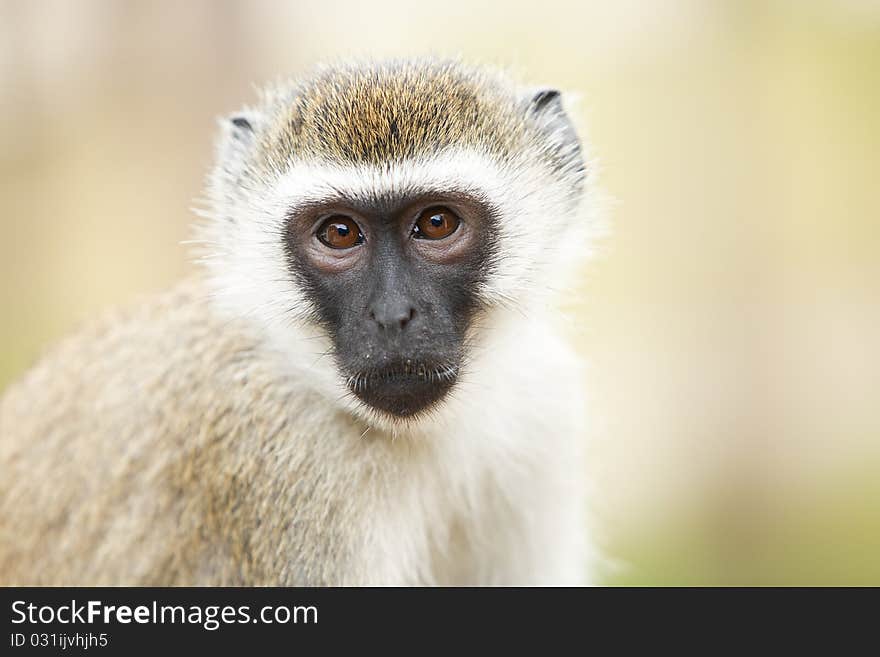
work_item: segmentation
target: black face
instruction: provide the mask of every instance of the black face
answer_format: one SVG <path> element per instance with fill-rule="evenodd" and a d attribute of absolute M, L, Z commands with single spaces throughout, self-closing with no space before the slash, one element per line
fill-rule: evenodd
<path fill-rule="evenodd" d="M 317 308 L 317 320 L 325 327 L 334 343 L 337 366 L 346 378 L 350 391 L 372 408 L 400 417 L 413 416 L 441 400 L 455 383 L 464 354 L 465 333 L 478 304 L 476 290 L 489 271 L 493 253 L 494 217 L 489 207 L 467 196 L 437 194 L 353 204 L 349 201 L 309 206 L 290 213 L 287 235 L 287 246 L 291 267 Z"/>

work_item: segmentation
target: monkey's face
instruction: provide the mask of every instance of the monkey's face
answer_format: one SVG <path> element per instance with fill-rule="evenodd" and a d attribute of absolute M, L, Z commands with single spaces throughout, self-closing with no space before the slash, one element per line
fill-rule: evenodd
<path fill-rule="evenodd" d="M 290 264 L 333 344 L 336 363 L 350 391 L 371 408 L 402 418 L 418 414 L 441 400 L 454 385 L 466 353 L 465 340 L 472 317 L 480 305 L 476 292 L 491 272 L 495 216 L 486 204 L 465 194 L 432 194 L 381 198 L 355 203 L 343 198 L 302 207 L 289 212 L 286 241 Z"/>
<path fill-rule="evenodd" d="M 310 378 L 315 390 L 332 399 L 357 399 L 356 410 L 370 409 L 369 419 L 421 418 L 445 399 L 452 406 L 453 388 L 484 373 L 491 377 L 492 339 L 540 313 L 545 292 L 568 282 L 571 263 L 579 260 L 586 246 L 582 233 L 585 223 L 574 218 L 584 187 L 586 169 L 579 142 L 556 90 L 523 89 L 501 77 L 447 61 L 417 61 L 332 68 L 266 94 L 260 106 L 225 121 L 209 194 L 213 207 L 202 235 L 210 251 L 206 260 L 215 304 L 265 331 L 270 345 L 283 353 L 282 362 Z M 470 399 L 456 395 L 461 405 Z"/>

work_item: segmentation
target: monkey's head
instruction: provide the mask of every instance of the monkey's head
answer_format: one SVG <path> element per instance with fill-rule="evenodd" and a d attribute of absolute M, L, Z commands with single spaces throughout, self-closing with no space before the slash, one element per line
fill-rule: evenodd
<path fill-rule="evenodd" d="M 316 382 L 333 380 L 360 409 L 382 418 L 413 418 L 437 406 L 455 386 L 480 339 L 481 319 L 502 308 L 527 307 L 548 288 L 558 285 L 570 255 L 588 249 L 576 211 L 585 183 L 586 169 L 579 142 L 557 91 L 520 88 L 500 74 L 446 61 L 416 60 L 324 68 L 305 80 L 282 84 L 264 93 L 258 106 L 224 120 L 216 167 L 209 185 L 210 210 L 205 230 L 211 256 L 207 260 L 215 294 L 231 310 L 268 328 L 274 345 L 312 370 Z"/>

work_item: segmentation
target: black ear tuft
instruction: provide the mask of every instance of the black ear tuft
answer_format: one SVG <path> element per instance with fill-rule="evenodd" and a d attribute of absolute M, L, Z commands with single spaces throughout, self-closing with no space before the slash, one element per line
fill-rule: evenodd
<path fill-rule="evenodd" d="M 242 116 L 236 116 L 231 118 L 231 122 L 236 128 L 250 132 L 253 132 L 253 127 L 250 121 L 246 118 Z"/>
<path fill-rule="evenodd" d="M 582 170 L 584 166 L 578 137 L 572 123 L 563 106 L 562 95 L 559 90 L 551 88 L 544 88 L 529 92 L 525 99 L 526 110 L 528 118 L 537 128 L 544 138 L 549 152 L 553 153 L 559 166 L 572 170 Z"/>
<path fill-rule="evenodd" d="M 245 109 L 232 115 L 228 115 L 219 120 L 220 132 L 217 144 L 217 158 L 223 169 L 228 175 L 234 178 L 240 174 L 254 149 L 257 132 L 262 124 L 262 117 L 258 112 Z"/>
<path fill-rule="evenodd" d="M 230 146 L 234 148 L 249 147 L 253 143 L 257 128 L 260 124 L 260 117 L 257 113 L 247 110 L 243 110 L 226 118 L 223 131 Z"/>
<path fill-rule="evenodd" d="M 541 112 L 550 105 L 554 105 L 559 106 L 561 101 L 561 95 L 559 91 L 555 89 L 544 89 L 536 92 L 532 97 L 530 103 L 530 108 L 532 112 L 537 113 Z"/>

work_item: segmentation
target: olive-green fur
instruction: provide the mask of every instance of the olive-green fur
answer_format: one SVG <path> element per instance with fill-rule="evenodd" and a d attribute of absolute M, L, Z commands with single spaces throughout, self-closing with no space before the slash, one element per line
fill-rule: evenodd
<path fill-rule="evenodd" d="M 430 155 L 450 147 L 473 148 L 498 156 L 521 151 L 526 144 L 538 141 L 538 125 L 528 119 L 528 101 L 506 77 L 492 70 L 469 67 L 454 61 L 408 60 L 324 68 L 294 86 L 280 85 L 265 94 L 262 111 L 272 119 L 262 132 L 254 161 L 256 166 L 284 172 L 292 159 L 313 159 L 346 163 L 380 163 Z"/>

